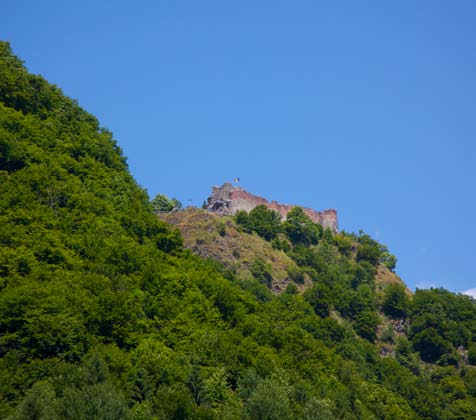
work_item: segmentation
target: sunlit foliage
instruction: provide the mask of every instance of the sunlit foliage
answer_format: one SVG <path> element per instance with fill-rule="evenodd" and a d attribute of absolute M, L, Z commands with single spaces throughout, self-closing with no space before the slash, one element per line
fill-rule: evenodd
<path fill-rule="evenodd" d="M 237 280 L 212 261 L 202 260 L 183 248 L 179 233 L 157 219 L 147 196 L 130 175 L 123 155 L 109 131 L 100 127 L 97 120 L 39 76 L 30 75 L 3 41 L 0 53 L 0 419 L 342 419 L 474 419 L 476 376 L 474 369 L 475 300 L 440 290 L 418 291 L 411 302 L 405 301 L 399 291 L 388 290 L 383 297 L 377 294 L 375 282 L 376 267 L 389 261 L 388 250 L 364 235 L 333 234 L 308 220 L 298 209 L 283 224 L 273 215 L 257 209 L 252 230 L 269 240 L 278 239 L 283 248 L 298 264 L 301 271 L 293 274 L 298 284 L 313 282 L 302 295 L 293 282 L 281 295 L 273 295 L 265 285 L 269 283 L 267 261 L 253 262 L 255 279 Z M 380 357 L 376 334 L 383 302 L 389 316 L 409 316 L 409 337 L 402 333 L 395 346 L 395 357 Z M 462 359 L 469 347 L 467 361 Z"/>

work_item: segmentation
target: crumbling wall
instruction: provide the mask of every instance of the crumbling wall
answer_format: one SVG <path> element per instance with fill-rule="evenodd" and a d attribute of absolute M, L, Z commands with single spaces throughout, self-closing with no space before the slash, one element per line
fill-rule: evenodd
<path fill-rule="evenodd" d="M 254 195 L 239 187 L 235 187 L 230 183 L 224 183 L 221 187 L 217 186 L 212 187 L 212 193 L 207 202 L 207 209 L 212 212 L 223 215 L 234 215 L 237 211 L 242 210 L 249 212 L 259 205 L 264 205 L 270 209 L 274 210 L 280 214 L 284 221 L 287 215 L 296 205 L 282 204 L 275 201 L 270 202 L 264 198 Z M 332 231 L 336 232 L 338 228 L 337 213 L 335 209 L 330 209 L 319 212 L 309 208 L 303 208 L 303 210 L 314 222 L 322 225 L 326 228 L 330 228 Z"/>

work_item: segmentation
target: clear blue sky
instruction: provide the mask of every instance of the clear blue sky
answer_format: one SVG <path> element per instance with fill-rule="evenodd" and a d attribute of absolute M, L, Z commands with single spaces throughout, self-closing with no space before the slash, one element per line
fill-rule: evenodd
<path fill-rule="evenodd" d="M 265 197 L 318 209 L 337 208 L 341 227 L 347 231 L 363 230 L 389 246 L 398 259 L 397 271 L 411 288 L 434 285 L 459 292 L 476 287 L 476 219 L 476 2 L 427 0 L 379 1 L 220 1 L 71 1 L 3 0 L 0 12 L 0 38 L 11 42 L 14 52 L 23 59 L 31 72 L 41 74 L 98 117 L 102 125 L 110 129 L 127 156 L 133 176 L 153 195 L 160 192 L 200 206 L 212 187 L 239 176 L 243 187 Z"/>

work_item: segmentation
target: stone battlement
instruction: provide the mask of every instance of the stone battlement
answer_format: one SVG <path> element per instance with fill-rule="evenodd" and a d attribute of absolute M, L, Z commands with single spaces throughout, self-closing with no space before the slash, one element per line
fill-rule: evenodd
<path fill-rule="evenodd" d="M 229 183 L 224 183 L 221 187 L 217 186 L 212 187 L 212 193 L 207 202 L 207 209 L 212 212 L 223 215 L 234 215 L 237 211 L 242 210 L 249 212 L 259 205 L 264 205 L 268 208 L 273 210 L 280 214 L 284 221 L 287 215 L 297 205 L 282 204 L 275 201 L 270 202 L 264 198 L 249 193 L 240 187 L 236 187 Z M 330 228 L 333 232 L 337 232 L 338 226 L 337 213 L 335 209 L 331 209 L 320 211 L 316 211 L 312 209 L 302 207 L 304 212 L 316 223 L 320 224 L 325 228 Z"/>

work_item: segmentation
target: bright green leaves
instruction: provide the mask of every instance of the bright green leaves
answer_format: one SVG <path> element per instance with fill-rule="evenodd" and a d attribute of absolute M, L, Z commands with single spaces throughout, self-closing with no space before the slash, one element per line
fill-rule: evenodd
<path fill-rule="evenodd" d="M 251 210 L 249 214 L 242 210 L 237 212 L 235 219 L 236 223 L 240 226 L 247 232 L 256 232 L 261 237 L 268 241 L 274 240 L 281 229 L 280 215 L 276 212 L 267 208 L 265 205 L 260 205 Z"/>
<path fill-rule="evenodd" d="M 425 360 L 442 364 L 475 363 L 475 301 L 443 291 L 417 291 L 409 309 L 404 290 L 390 285 L 383 293 L 383 310 L 394 318 L 411 314 L 411 338 L 397 337 L 395 358 L 381 358 L 372 343 L 379 318 L 374 278 L 378 264 L 393 270 L 395 261 L 386 248 L 366 235 L 334 234 L 311 221 L 301 208 L 293 209 L 282 224 L 277 213 L 259 205 L 248 214 L 239 212 L 235 220 L 247 231 L 256 233 L 293 258 L 299 267 L 288 272 L 292 282 L 280 296 L 274 296 L 266 285 L 271 285 L 269 261 L 249 259 L 254 278 L 242 281 L 183 250 L 179 233 L 156 219 L 146 192 L 137 185 L 127 170 L 124 157 L 109 131 L 100 128 L 97 120 L 40 77 L 29 75 L 6 43 L 0 42 L 0 383 L 0 417 L 15 419 L 230 419 L 433 418 L 471 418 L 476 396 L 475 370 L 450 366 L 427 377 L 414 350 Z M 170 211 L 177 203 L 159 196 L 151 202 L 156 211 Z M 223 225 L 219 235 L 228 236 L 227 226 Z M 302 296 L 299 289 L 314 283 Z"/>
<path fill-rule="evenodd" d="M 360 245 L 357 250 L 357 254 L 356 257 L 357 261 L 366 261 L 375 266 L 381 263 L 385 265 L 389 270 L 393 271 L 396 266 L 396 257 L 388 252 L 387 247 L 383 245 L 372 239 L 368 234 L 362 234 L 357 237 L 358 242 Z"/>
<path fill-rule="evenodd" d="M 157 194 L 151 202 L 152 208 L 154 213 L 169 212 L 173 210 L 178 210 L 182 208 L 182 204 L 178 200 L 174 198 L 170 199 L 166 196 L 162 194 Z"/>
<path fill-rule="evenodd" d="M 316 244 L 323 233 L 323 229 L 321 225 L 313 223 L 312 221 L 304 212 L 301 207 L 295 207 L 286 215 L 286 220 L 283 224 L 283 230 L 293 244 L 298 244 L 307 245 Z"/>
<path fill-rule="evenodd" d="M 476 300 L 464 295 L 456 295 L 443 289 L 430 289 L 428 290 L 417 290 L 411 302 L 410 320 L 411 322 L 410 337 L 414 347 L 425 361 L 434 362 L 438 361 L 443 364 L 457 364 L 461 356 L 454 351 L 461 345 L 464 349 L 473 344 L 476 331 Z"/>

